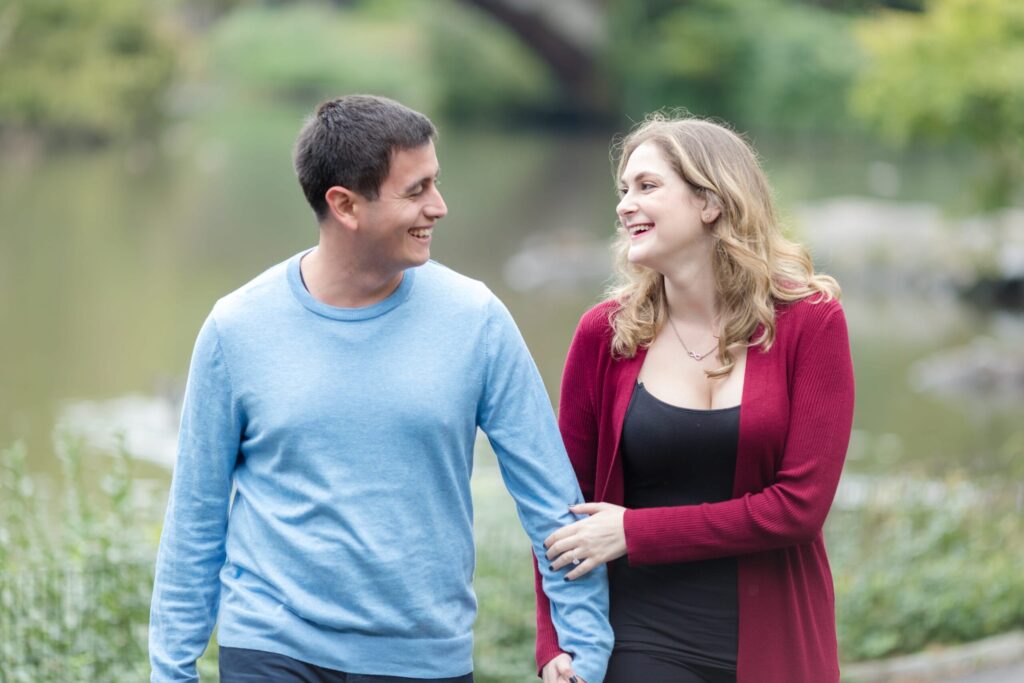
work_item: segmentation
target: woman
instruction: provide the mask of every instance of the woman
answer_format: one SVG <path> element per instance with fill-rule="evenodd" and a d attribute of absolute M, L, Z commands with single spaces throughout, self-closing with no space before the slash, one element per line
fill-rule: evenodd
<path fill-rule="evenodd" d="M 655 114 L 622 141 L 616 178 L 620 185 L 617 285 L 607 300 L 585 313 L 576 331 L 563 376 L 558 422 L 587 503 L 572 510 L 584 517 L 547 538 L 548 559 L 571 580 L 609 562 L 610 618 L 617 637 L 605 682 L 822 683 L 838 681 L 833 587 L 821 531 L 839 480 L 852 424 L 853 378 L 846 326 L 835 279 L 815 273 L 806 250 L 782 237 L 767 181 L 752 150 L 740 137 L 718 124 L 694 118 L 668 119 Z M 571 656 L 559 650 L 546 599 L 538 589 L 538 663 L 546 683 L 571 677 Z"/>

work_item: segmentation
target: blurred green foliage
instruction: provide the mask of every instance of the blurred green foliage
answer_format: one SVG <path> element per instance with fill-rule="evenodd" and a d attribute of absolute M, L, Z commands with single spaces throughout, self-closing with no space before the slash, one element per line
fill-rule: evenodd
<path fill-rule="evenodd" d="M 90 495 L 86 491 L 81 448 L 65 438 L 57 445 L 65 470 L 65 484 L 58 498 L 43 495 L 26 469 L 26 451 L 20 443 L 0 452 L 0 671 L 10 683 L 113 681 L 144 680 L 147 675 L 146 637 L 153 562 L 133 507 L 130 457 L 123 451 L 111 461 L 113 465 L 101 482 L 101 491 Z"/>
<path fill-rule="evenodd" d="M 619 3 L 612 53 L 630 114 L 635 117 L 653 109 L 683 106 L 695 114 L 719 116 L 740 125 L 784 131 L 804 130 L 833 131 L 852 124 L 846 109 L 846 93 L 859 65 L 859 54 L 851 32 L 851 15 L 787 0 L 695 0 L 683 4 L 667 3 L 662 11 L 640 11 L 637 4 Z"/>
<path fill-rule="evenodd" d="M 450 0 L 440 0 L 428 6 L 407 0 L 390 0 L 376 3 L 355 2 L 341 8 L 311 1 L 282 6 L 253 3 L 243 5 L 214 24 L 206 38 L 209 76 L 233 95 L 265 96 L 308 105 L 342 93 L 367 92 L 393 97 L 410 106 L 462 120 L 486 118 L 506 123 L 533 109 L 544 107 L 551 97 L 551 82 L 542 65 L 517 40 L 477 11 Z"/>
<path fill-rule="evenodd" d="M 99 493 L 85 493 L 81 449 L 67 442 L 61 449 L 66 470 L 65 486 L 53 496 L 42 496 L 25 468 L 25 449 L 18 444 L 0 453 L 0 666 L 11 682 L 47 681 L 142 680 L 147 670 L 146 631 L 152 576 L 153 531 L 141 522 L 132 501 L 138 495 L 126 453 L 115 457 Z M 961 643 L 1024 627 L 1024 546 L 1013 489 L 983 492 L 963 482 L 952 480 L 945 485 L 942 501 L 925 501 L 911 488 L 899 503 L 871 501 L 855 510 L 834 510 L 825 528 L 836 585 L 837 625 L 843 661 L 858 661 L 917 651 L 931 645 Z M 474 478 L 474 495 L 497 504 L 478 507 L 476 525 L 478 553 L 475 584 L 479 599 L 475 654 L 476 678 L 483 683 L 531 680 L 534 626 L 533 582 L 528 545 L 495 468 L 480 467 Z M 204 679 L 217 680 L 217 646 L 214 642 L 199 664 Z M 47 531 L 59 517 L 59 534 Z"/>
<path fill-rule="evenodd" d="M 898 506 L 869 507 L 853 512 L 835 512 L 829 521 L 828 533 L 830 554 L 835 571 L 838 628 L 841 654 L 849 662 L 920 651 L 929 646 L 966 642 L 1024 627 L 1024 536 L 1020 529 L 1019 511 L 1011 495 L 997 496 L 987 502 L 966 504 L 956 502 L 970 487 L 962 482 L 949 487 L 942 503 L 901 502 Z"/>
<path fill-rule="evenodd" d="M 886 12 L 861 22 L 856 33 L 869 59 L 851 94 L 855 110 L 887 137 L 900 143 L 918 140 L 942 143 L 958 140 L 980 148 L 989 156 L 990 175 L 978 186 L 981 205 L 991 208 L 1010 204 L 1024 179 L 1024 4 L 1017 0 L 930 0 L 924 13 Z"/>
<path fill-rule="evenodd" d="M 65 0 L 0 0 L 0 129 L 43 130 L 53 137 L 105 140 L 154 128 L 164 108 L 162 96 L 174 73 L 174 54 L 169 30 L 152 3 L 145 0 L 91 0 L 82 3 Z"/>
<path fill-rule="evenodd" d="M 252 95 L 308 104 L 340 93 L 369 92 L 399 98 L 409 106 L 431 110 L 436 108 L 436 84 L 427 59 L 427 33 L 413 21 L 398 21 L 354 8 L 338 9 L 317 3 L 297 3 L 279 8 L 255 3 L 235 10 L 213 25 L 205 40 L 207 51 L 209 76 L 226 90 L 229 96 Z"/>
<path fill-rule="evenodd" d="M 400 0 L 209 0 L 0 0 L 0 130 L 30 130 L 61 138 L 114 139 L 154 127 L 182 94 L 170 86 L 197 82 L 217 88 L 197 91 L 250 102 L 276 99 L 306 105 L 344 92 L 373 92 L 393 96 L 417 108 L 460 121 L 480 120 L 503 125 L 546 118 L 567 109 L 568 88 L 511 30 L 469 2 Z M 637 118 L 654 109 L 676 107 L 729 120 L 741 129 L 863 135 L 875 131 L 895 141 L 965 142 L 983 148 L 991 158 L 992 177 L 983 184 L 985 205 L 1009 204 L 1024 171 L 1024 5 L 1014 0 L 809 0 L 615 0 L 606 4 L 606 43 L 591 48 L 606 111 L 591 112 L 596 119 Z"/>
<path fill-rule="evenodd" d="M 443 1 L 436 3 L 428 17 L 431 71 L 436 77 L 441 111 L 448 117 L 460 120 L 486 120 L 499 123 L 513 123 L 553 107 L 557 96 L 556 86 L 546 67 L 511 34 L 495 24 L 492 19 L 457 2 Z"/>

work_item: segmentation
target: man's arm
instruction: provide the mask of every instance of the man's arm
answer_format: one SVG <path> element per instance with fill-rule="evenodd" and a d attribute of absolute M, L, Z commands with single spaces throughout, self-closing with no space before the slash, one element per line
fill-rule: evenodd
<path fill-rule="evenodd" d="M 558 633 L 560 647 L 573 656 L 573 669 L 587 682 L 603 680 L 613 641 L 608 618 L 607 578 L 604 566 L 577 581 L 565 582 L 563 572 L 550 572 L 543 541 L 549 534 L 576 519 L 568 510 L 569 505 L 583 500 L 577 481 L 566 454 L 542 380 L 520 334 L 507 310 L 496 298 L 490 303 L 485 355 L 486 360 L 485 387 L 478 411 L 478 423 L 487 435 L 497 455 L 503 479 L 516 504 L 521 523 L 531 540 L 542 578 L 543 588 L 550 601 L 552 619 Z"/>
<path fill-rule="evenodd" d="M 177 456 L 158 555 L 150 618 L 149 647 L 153 683 L 197 681 L 196 661 L 206 648 L 216 620 L 219 596 L 219 572 L 225 560 L 225 539 L 233 470 L 238 456 L 243 420 L 232 391 L 230 377 L 212 314 L 201 328 L 194 350 L 185 394 Z"/>

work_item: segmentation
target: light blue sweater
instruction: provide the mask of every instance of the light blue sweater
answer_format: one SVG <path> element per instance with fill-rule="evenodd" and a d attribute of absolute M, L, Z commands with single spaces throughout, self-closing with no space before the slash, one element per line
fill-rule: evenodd
<path fill-rule="evenodd" d="M 365 308 L 339 309 L 314 300 L 302 284 L 298 254 L 218 302 L 199 333 L 189 374 L 177 458 L 158 557 L 150 624 L 150 652 L 154 682 L 198 680 L 195 666 L 217 621 L 220 645 L 269 651 L 345 672 L 427 678 L 455 677 L 472 671 L 472 627 L 476 612 L 470 480 L 477 427 L 487 434 L 540 564 L 562 648 L 574 654 L 576 671 L 590 683 L 602 680 L 613 639 L 607 619 L 607 579 L 603 568 L 571 583 L 547 569 L 542 542 L 549 533 L 573 520 L 567 505 L 582 500 L 538 372 L 508 311 L 487 288 L 434 262 L 406 271 L 398 289 L 383 301 Z"/>

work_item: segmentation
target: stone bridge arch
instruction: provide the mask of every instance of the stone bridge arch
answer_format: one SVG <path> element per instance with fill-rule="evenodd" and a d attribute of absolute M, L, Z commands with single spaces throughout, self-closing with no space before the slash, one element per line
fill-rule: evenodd
<path fill-rule="evenodd" d="M 460 0 L 463 4 L 483 11 L 512 31 L 548 68 L 565 93 L 564 103 L 567 113 L 587 118 L 601 117 L 609 113 L 610 107 L 610 92 L 608 86 L 599 73 L 598 64 L 608 39 L 607 22 L 607 0 Z"/>

